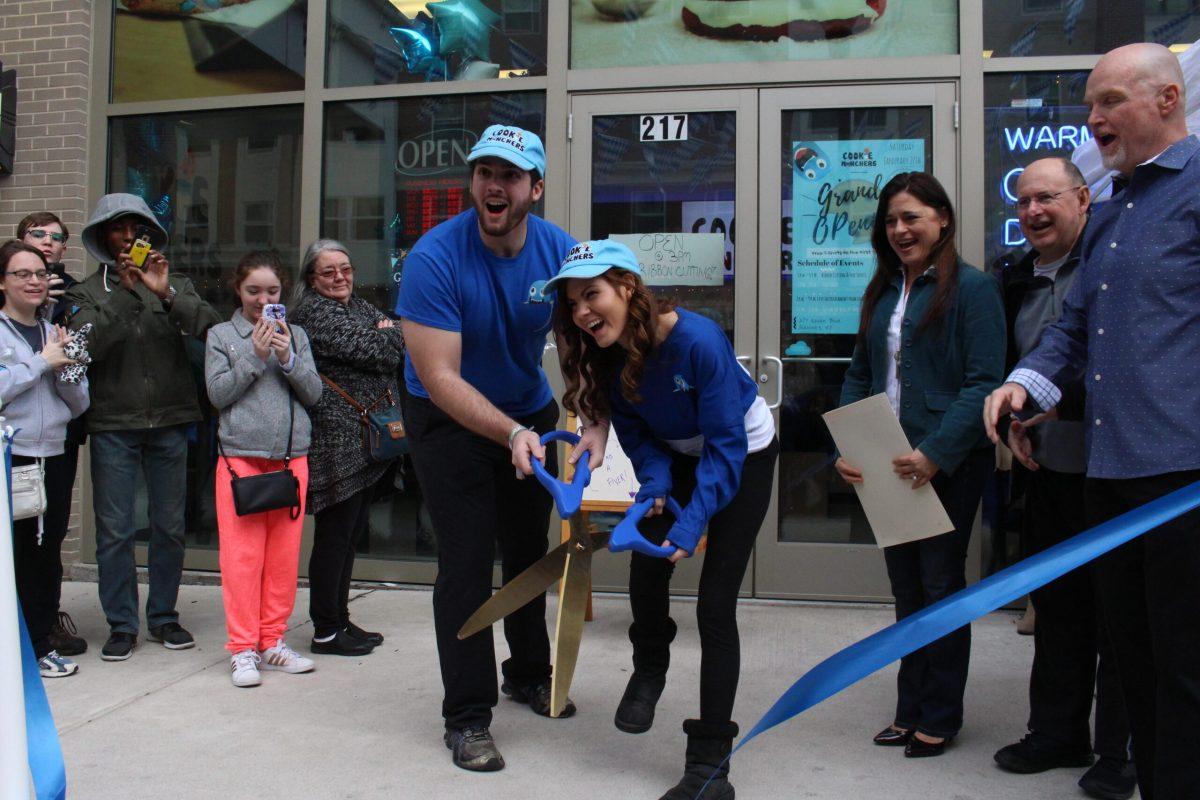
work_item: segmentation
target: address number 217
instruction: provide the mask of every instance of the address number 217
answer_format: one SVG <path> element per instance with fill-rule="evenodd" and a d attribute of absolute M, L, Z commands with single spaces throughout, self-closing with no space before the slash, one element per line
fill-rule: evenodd
<path fill-rule="evenodd" d="M 639 120 L 640 130 L 640 141 L 645 142 L 674 141 L 683 141 L 688 139 L 688 114 L 660 114 L 658 115 L 642 115 Z"/>

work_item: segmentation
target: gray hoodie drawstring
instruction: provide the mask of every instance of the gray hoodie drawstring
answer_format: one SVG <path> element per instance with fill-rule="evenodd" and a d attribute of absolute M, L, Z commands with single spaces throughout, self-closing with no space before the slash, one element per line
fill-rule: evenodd
<path fill-rule="evenodd" d="M 102 283 L 106 292 L 107 293 L 111 293 L 111 288 L 107 284 L 107 278 L 108 264 L 104 262 L 103 267 L 103 279 Z"/>

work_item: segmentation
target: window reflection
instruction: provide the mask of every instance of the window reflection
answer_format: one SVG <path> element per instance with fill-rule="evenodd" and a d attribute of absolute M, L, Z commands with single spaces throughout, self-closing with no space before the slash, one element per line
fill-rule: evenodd
<path fill-rule="evenodd" d="M 453 80 L 479 80 L 546 74 L 546 0 L 329 0 L 327 30 L 327 86 L 336 87 Z"/>
<path fill-rule="evenodd" d="M 1158 42 L 1180 53 L 1200 36 L 1200 10 L 1194 0 L 983 0 L 984 36 L 984 57 L 998 57 L 1084 54 L 1100 54 L 1122 45 L 1143 41 Z"/>

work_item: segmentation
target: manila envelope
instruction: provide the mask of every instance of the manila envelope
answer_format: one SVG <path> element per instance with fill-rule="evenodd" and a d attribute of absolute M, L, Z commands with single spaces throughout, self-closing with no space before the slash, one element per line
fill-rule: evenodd
<path fill-rule="evenodd" d="M 910 481 L 902 479 L 894 473 L 891 459 L 912 453 L 912 448 L 890 406 L 886 394 L 880 393 L 846 406 L 824 413 L 823 417 L 842 456 L 863 473 L 863 483 L 853 485 L 880 548 L 931 537 L 953 530 L 953 524 L 931 485 L 914 490 Z"/>

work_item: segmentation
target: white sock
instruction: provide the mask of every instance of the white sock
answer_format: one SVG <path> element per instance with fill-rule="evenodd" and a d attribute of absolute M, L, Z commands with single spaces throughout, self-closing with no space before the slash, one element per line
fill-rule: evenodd
<path fill-rule="evenodd" d="M 335 638 L 337 634 L 335 633 L 325 637 L 314 637 L 313 641 L 322 643 L 331 641 Z"/>

